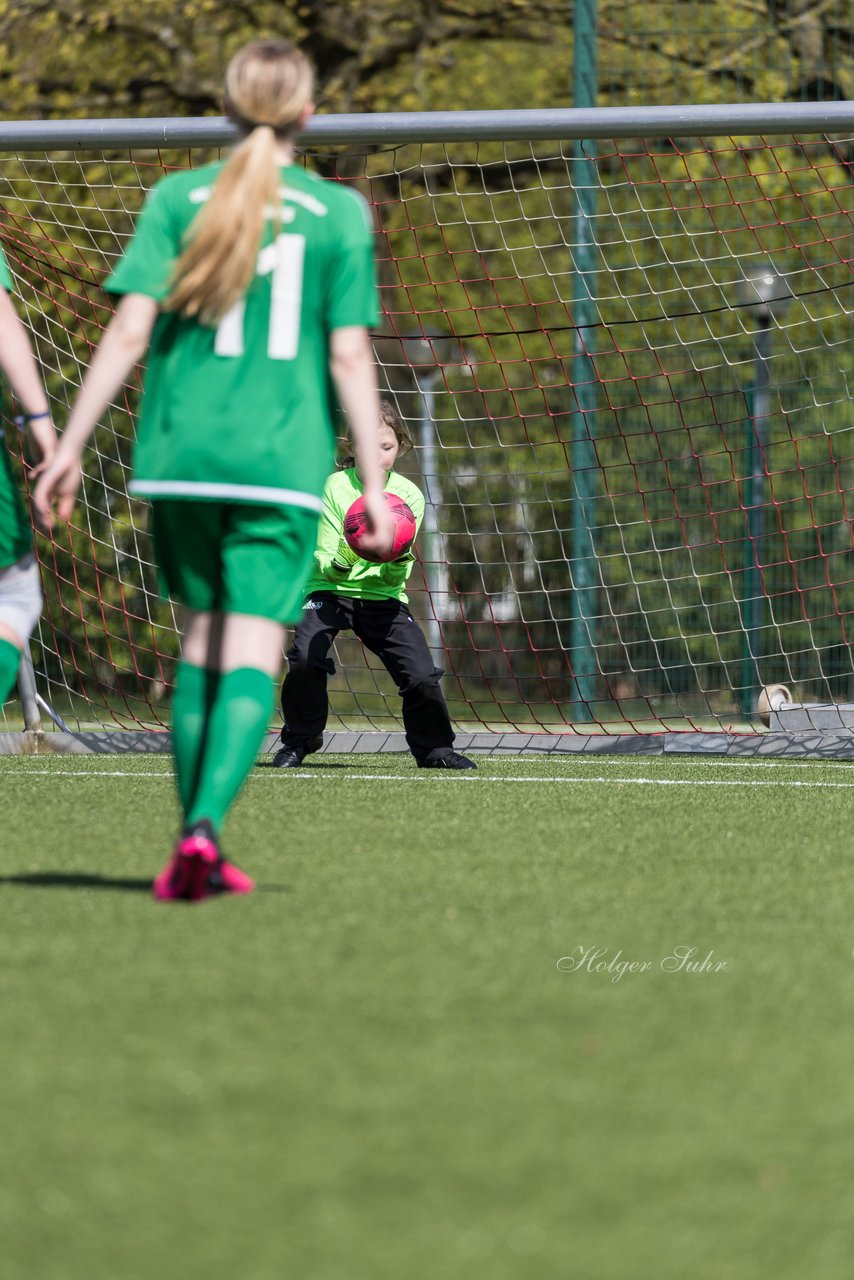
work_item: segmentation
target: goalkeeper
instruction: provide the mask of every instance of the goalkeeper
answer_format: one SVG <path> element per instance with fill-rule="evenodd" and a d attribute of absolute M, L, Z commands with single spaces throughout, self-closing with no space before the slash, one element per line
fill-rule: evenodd
<path fill-rule="evenodd" d="M 12 473 L 9 457 L 2 440 L 3 431 L 0 425 L 0 706 L 5 701 L 14 686 L 22 653 L 38 620 L 42 604 L 38 571 L 34 556 L 30 522 Z M 9 295 L 12 280 L 4 254 L 0 248 L 0 367 L 8 380 L 23 411 L 17 423 L 26 427 L 40 457 L 36 472 L 52 458 L 56 448 L 56 436 L 46 395 L 27 332 L 17 315 Z"/>
<path fill-rule="evenodd" d="M 405 586 L 415 560 L 411 551 L 392 563 L 376 564 L 362 560 L 343 538 L 345 513 L 363 490 L 353 458 L 346 458 L 325 485 L 314 567 L 301 620 L 296 626 L 281 695 L 284 725 L 273 765 L 283 768 L 298 768 L 306 755 L 320 750 L 329 709 L 327 682 L 336 669 L 328 654 L 339 631 L 350 630 L 381 660 L 400 690 L 406 741 L 420 768 L 460 770 L 477 768 L 471 760 L 453 750 L 454 736 L 440 683 L 442 671 L 435 666 L 424 635 L 408 608 Z M 397 457 L 412 447 L 411 439 L 391 403 L 383 401 L 379 438 L 381 467 L 385 474 L 384 488 L 407 502 L 420 528 L 425 506 L 422 492 L 410 481 L 393 470 Z"/>

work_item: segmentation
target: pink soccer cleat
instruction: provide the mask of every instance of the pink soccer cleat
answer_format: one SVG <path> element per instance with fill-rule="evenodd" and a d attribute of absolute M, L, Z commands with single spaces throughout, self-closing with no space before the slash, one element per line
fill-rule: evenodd
<path fill-rule="evenodd" d="M 223 893 L 246 894 L 254 890 L 254 882 L 238 868 L 222 858 L 213 830 L 208 822 L 198 824 L 182 836 L 169 862 L 153 882 L 153 895 L 157 901 L 182 901 L 197 902 Z"/>
<path fill-rule="evenodd" d="M 255 887 L 254 881 L 246 874 L 233 864 L 221 858 L 217 868 L 211 871 L 208 882 L 209 893 L 247 894 L 252 892 Z"/>
<path fill-rule="evenodd" d="M 207 884 L 221 857 L 215 841 L 202 834 L 194 833 L 182 837 L 167 865 L 155 879 L 153 885 L 153 894 L 157 901 L 200 901 L 212 895 Z"/>

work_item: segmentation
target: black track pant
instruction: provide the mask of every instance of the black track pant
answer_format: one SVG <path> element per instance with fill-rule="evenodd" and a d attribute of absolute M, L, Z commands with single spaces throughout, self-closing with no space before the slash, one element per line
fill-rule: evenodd
<path fill-rule="evenodd" d="M 280 737 L 284 745 L 297 748 L 324 731 L 329 709 L 326 680 L 336 670 L 328 652 L 341 630 L 352 630 L 371 652 L 378 656 L 397 685 L 402 701 L 402 713 L 408 746 L 417 760 L 447 752 L 455 741 L 440 683 L 442 671 L 434 665 L 426 639 L 406 606 L 397 600 L 369 601 L 348 598 L 329 592 L 318 592 L 310 595 L 287 655 L 289 668 L 282 687 L 282 710 L 285 724 Z"/>

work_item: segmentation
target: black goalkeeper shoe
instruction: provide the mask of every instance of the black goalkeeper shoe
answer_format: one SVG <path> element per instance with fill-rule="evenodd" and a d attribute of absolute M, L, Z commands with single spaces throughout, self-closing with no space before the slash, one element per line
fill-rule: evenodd
<path fill-rule="evenodd" d="M 422 760 L 418 760 L 418 768 L 452 770 L 476 770 L 477 766 L 472 760 L 459 753 L 451 750 L 435 756 L 429 756 Z"/>
<path fill-rule="evenodd" d="M 296 768 L 301 765 L 306 755 L 313 754 L 320 750 L 323 744 L 323 737 L 320 735 L 297 746 L 282 745 L 275 755 L 272 761 L 272 766 L 278 768 Z"/>

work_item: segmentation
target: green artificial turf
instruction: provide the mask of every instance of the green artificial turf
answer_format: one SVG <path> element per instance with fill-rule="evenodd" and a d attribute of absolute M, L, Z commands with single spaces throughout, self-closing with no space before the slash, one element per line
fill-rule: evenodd
<path fill-rule="evenodd" d="M 146 757 L 0 758 L 0 836 L 1 1275 L 10 1280 L 623 1280 L 849 1280 L 854 1252 L 854 880 L 851 857 L 854 766 L 644 759 L 482 758 L 477 776 L 419 772 L 406 757 L 320 757 L 292 775 L 258 767 L 227 825 L 227 853 L 259 880 L 257 895 L 190 906 L 154 905 L 146 886 L 167 855 L 177 819 L 168 759 Z M 578 948 L 601 948 L 605 961 L 646 963 L 641 972 L 566 971 Z M 660 963 L 678 947 L 695 947 L 711 970 L 666 972 Z"/>

